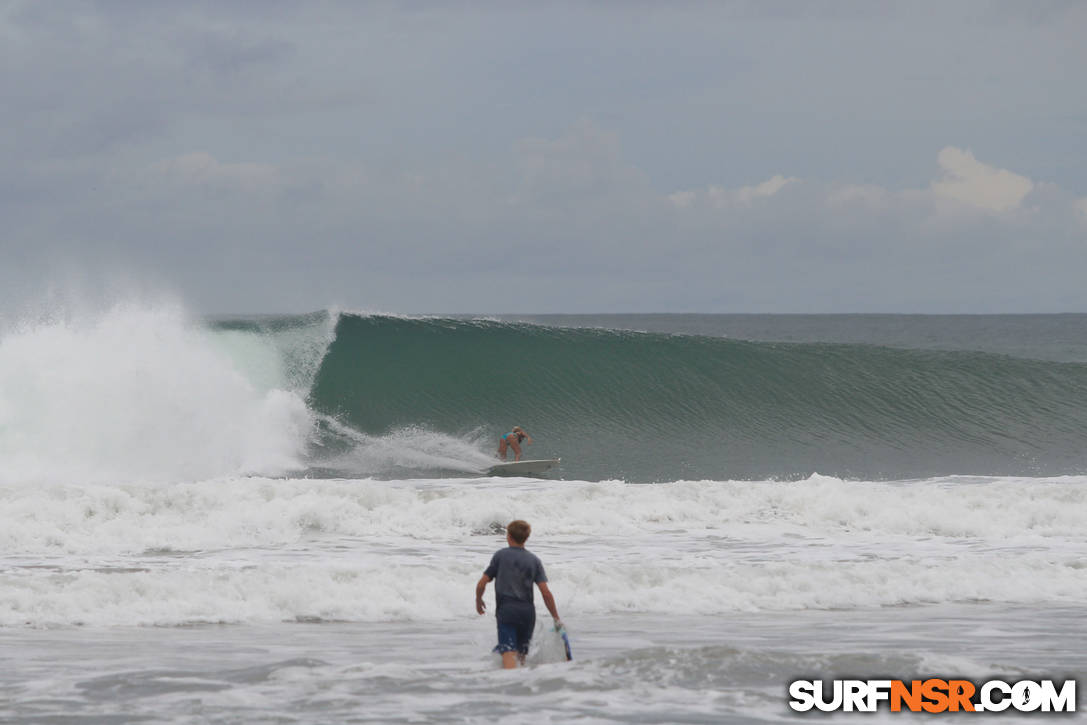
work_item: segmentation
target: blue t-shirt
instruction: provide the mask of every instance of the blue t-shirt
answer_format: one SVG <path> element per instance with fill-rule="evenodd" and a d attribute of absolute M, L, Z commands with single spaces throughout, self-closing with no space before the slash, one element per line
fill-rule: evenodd
<path fill-rule="evenodd" d="M 511 546 L 495 552 L 484 574 L 495 581 L 496 609 L 508 605 L 533 607 L 533 584 L 547 581 L 543 565 L 539 558 L 522 547 Z"/>

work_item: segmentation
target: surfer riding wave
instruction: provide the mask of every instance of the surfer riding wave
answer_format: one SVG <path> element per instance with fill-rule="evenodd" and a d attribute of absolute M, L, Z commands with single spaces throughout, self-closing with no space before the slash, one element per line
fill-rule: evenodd
<path fill-rule="evenodd" d="M 522 456 L 521 443 L 523 440 L 527 445 L 533 442 L 531 437 L 519 426 L 514 426 L 511 431 L 505 434 L 500 437 L 498 452 L 498 457 L 503 460 L 507 460 L 507 452 L 508 448 L 512 448 L 515 455 L 515 461 L 520 461 Z"/>

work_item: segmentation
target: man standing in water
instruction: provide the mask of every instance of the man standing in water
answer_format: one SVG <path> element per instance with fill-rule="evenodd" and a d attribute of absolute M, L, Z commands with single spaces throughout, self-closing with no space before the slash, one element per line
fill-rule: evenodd
<path fill-rule="evenodd" d="M 539 587 L 543 600 L 558 629 L 562 627 L 553 596 L 549 590 L 543 565 L 539 558 L 525 549 L 524 545 L 531 532 L 530 524 L 522 520 L 514 520 L 506 526 L 508 548 L 496 551 L 476 587 L 476 610 L 482 616 L 485 612 L 484 593 L 488 583 L 495 579 L 496 613 L 498 640 L 497 651 L 501 652 L 503 668 L 510 669 L 524 663 L 535 626 L 535 611 L 532 587 L 534 583 Z"/>
<path fill-rule="evenodd" d="M 515 461 L 520 461 L 522 454 L 520 444 L 523 440 L 528 444 L 532 443 L 531 437 L 519 426 L 514 426 L 510 432 L 500 437 L 498 453 L 498 457 L 505 461 L 507 457 L 507 447 L 512 447 L 515 454 Z"/>

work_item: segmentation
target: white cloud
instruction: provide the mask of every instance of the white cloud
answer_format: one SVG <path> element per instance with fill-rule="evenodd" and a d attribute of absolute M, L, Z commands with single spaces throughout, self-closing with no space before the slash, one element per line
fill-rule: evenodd
<path fill-rule="evenodd" d="M 716 184 L 701 189 L 677 191 L 663 197 L 680 215 L 685 228 L 726 235 L 731 240 L 767 238 L 766 230 L 784 224 L 800 224 L 805 236 L 815 236 L 821 228 L 826 241 L 823 250 L 849 249 L 851 254 L 867 253 L 885 245 L 889 249 L 895 246 L 890 240 L 898 238 L 903 245 L 924 245 L 932 249 L 972 244 L 967 239 L 990 238 L 996 250 L 1003 244 L 1010 254 L 1031 239 L 1067 239 L 1069 234 L 1080 234 L 1080 220 L 1087 225 L 1087 199 L 1075 198 L 1055 184 L 1031 180 L 1025 176 L 978 161 L 971 152 L 948 146 L 935 155 L 939 171 L 927 186 L 895 189 L 869 183 L 830 182 L 777 175 L 761 183 L 731 189 Z M 796 185 L 795 193 L 781 194 L 782 189 Z"/>
<path fill-rule="evenodd" d="M 749 205 L 757 198 L 774 196 L 787 185 L 799 181 L 797 177 L 790 177 L 786 178 L 779 174 L 772 177 L 768 180 L 754 186 L 747 186 L 743 187 L 736 192 L 736 198 L 741 204 Z"/>
<path fill-rule="evenodd" d="M 152 166 L 153 171 L 183 184 L 236 188 L 248 191 L 257 191 L 279 188 L 283 182 L 277 167 L 268 164 L 250 163 L 222 163 L 206 152 L 194 152 L 158 162 Z"/>
<path fill-rule="evenodd" d="M 935 195 L 990 211 L 999 212 L 1009 211 L 1018 208 L 1023 200 L 1034 189 L 1034 184 L 1029 178 L 979 162 L 970 151 L 948 146 L 940 151 L 937 159 L 943 173 L 941 178 L 932 182 L 930 188 Z"/>
<path fill-rule="evenodd" d="M 875 208 L 887 206 L 892 200 L 892 196 L 889 191 L 877 185 L 863 184 L 864 185 L 846 184 L 831 189 L 827 195 L 827 203 L 832 206 L 860 205 Z"/>
<path fill-rule="evenodd" d="M 691 190 L 674 192 L 668 196 L 669 201 L 675 206 L 679 208 L 687 208 L 693 206 L 697 199 L 697 192 Z"/>
<path fill-rule="evenodd" d="M 674 192 L 666 197 L 675 206 L 681 208 L 689 208 L 701 203 L 720 209 L 735 207 L 750 207 L 759 199 L 772 197 L 789 184 L 800 182 L 798 177 L 785 177 L 779 174 L 765 181 L 755 185 L 746 186 L 736 189 L 713 185 L 707 187 L 704 191 L 688 190 Z"/>

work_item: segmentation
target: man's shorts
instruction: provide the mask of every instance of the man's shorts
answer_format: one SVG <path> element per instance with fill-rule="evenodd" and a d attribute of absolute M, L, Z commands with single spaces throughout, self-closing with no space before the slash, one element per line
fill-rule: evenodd
<path fill-rule="evenodd" d="M 497 623 L 498 644 L 494 650 L 500 653 L 509 652 L 517 652 L 523 655 L 527 655 L 535 624 L 535 613 L 533 609 L 517 608 L 504 608 L 497 613 L 498 625 Z"/>

